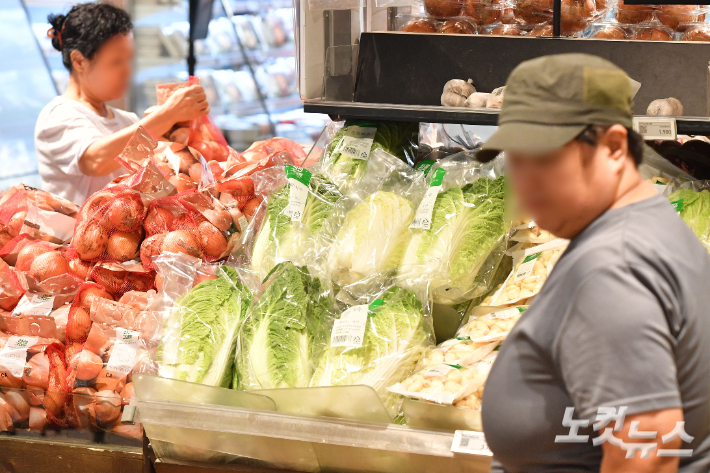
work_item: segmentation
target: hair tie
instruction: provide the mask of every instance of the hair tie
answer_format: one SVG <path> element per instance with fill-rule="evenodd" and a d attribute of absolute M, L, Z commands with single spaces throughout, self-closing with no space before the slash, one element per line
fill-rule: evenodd
<path fill-rule="evenodd" d="M 57 32 L 56 28 L 52 27 L 47 31 L 47 35 L 48 37 L 53 39 L 57 39 L 59 43 L 59 49 L 61 50 L 63 47 L 62 32 L 63 34 L 65 23 L 62 27 L 61 31 Z"/>

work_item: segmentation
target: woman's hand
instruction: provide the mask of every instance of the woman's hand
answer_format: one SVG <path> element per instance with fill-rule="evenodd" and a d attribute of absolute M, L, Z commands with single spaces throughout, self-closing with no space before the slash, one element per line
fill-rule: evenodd
<path fill-rule="evenodd" d="M 174 123 L 185 122 L 199 118 L 208 114 L 210 109 L 204 89 L 201 85 L 190 85 L 192 86 L 177 89 L 167 100 L 162 106 L 161 112 Z"/>

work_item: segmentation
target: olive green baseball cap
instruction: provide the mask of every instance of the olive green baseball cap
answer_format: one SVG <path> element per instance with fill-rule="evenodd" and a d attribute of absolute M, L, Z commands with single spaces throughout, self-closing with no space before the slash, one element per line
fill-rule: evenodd
<path fill-rule="evenodd" d="M 476 156 L 478 160 L 484 162 L 492 160 L 502 151 L 512 151 L 539 154 L 558 149 L 572 140 L 590 125 L 609 125 L 620 124 L 631 129 L 632 123 L 632 105 L 633 92 L 630 78 L 624 71 L 610 62 L 597 56 L 576 53 L 545 56 L 523 62 L 513 70 L 508 79 L 505 90 L 503 103 L 498 122 L 498 129 L 482 147 Z"/>

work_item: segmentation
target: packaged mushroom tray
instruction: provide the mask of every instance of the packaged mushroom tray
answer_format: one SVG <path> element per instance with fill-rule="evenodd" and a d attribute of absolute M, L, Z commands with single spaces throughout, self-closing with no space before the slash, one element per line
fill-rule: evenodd
<path fill-rule="evenodd" d="M 597 39 L 640 40 L 651 41 L 673 41 L 677 39 L 678 34 L 672 29 L 656 20 L 647 21 L 636 24 L 623 24 L 613 20 L 605 20 L 591 25 L 579 36 Z"/>
<path fill-rule="evenodd" d="M 455 34 L 476 34 L 479 28 L 475 22 L 471 17 L 435 18 L 420 14 L 398 14 L 396 18 L 396 27 L 397 31 L 416 33 L 432 33 Z"/>
<path fill-rule="evenodd" d="M 569 241 L 564 239 L 555 239 L 553 241 L 519 251 L 513 252 L 513 269 L 499 289 L 488 299 L 483 302 L 493 306 L 510 305 L 535 296 L 540 290 L 557 262 L 568 245 Z"/>

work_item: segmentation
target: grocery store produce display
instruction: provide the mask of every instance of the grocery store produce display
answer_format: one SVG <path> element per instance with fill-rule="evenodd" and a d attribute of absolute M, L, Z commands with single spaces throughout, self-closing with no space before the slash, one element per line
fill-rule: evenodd
<path fill-rule="evenodd" d="M 509 211 L 502 157 L 485 164 L 476 162 L 469 150 L 440 153 L 438 162 L 431 160 L 431 146 L 419 146 L 419 124 L 367 121 L 332 122 L 308 155 L 298 144 L 282 138 L 256 143 L 242 154 L 225 146 L 206 121 L 156 139 L 140 127 L 117 159 L 128 171 L 79 206 L 21 184 L 0 195 L 0 425 L 1 431 L 71 428 L 105 431 L 135 439 L 142 435 L 141 425 L 122 425 L 121 418 L 134 397 L 134 375 L 138 373 L 232 390 L 315 389 L 366 386 L 375 392 L 392 422 L 403 422 L 402 405 L 406 398 L 437 404 L 456 412 L 477 410 L 495 352 L 539 292 L 568 243 Z M 669 163 L 656 169 L 647 161 L 651 177 L 710 252 L 710 184 L 695 180 Z M 436 339 L 434 320 L 442 306 L 462 317 L 453 339 Z M 471 83 L 456 79 L 447 84 L 442 101 L 463 106 L 477 93 Z M 545 6 L 532 2 L 511 13 L 532 21 L 545 16 Z M 462 1 L 478 15 L 508 6 L 494 2 L 485 7 Z M 503 101 L 503 89 L 479 99 Z M 450 5 L 444 1 L 430 4 L 435 9 Z"/>

